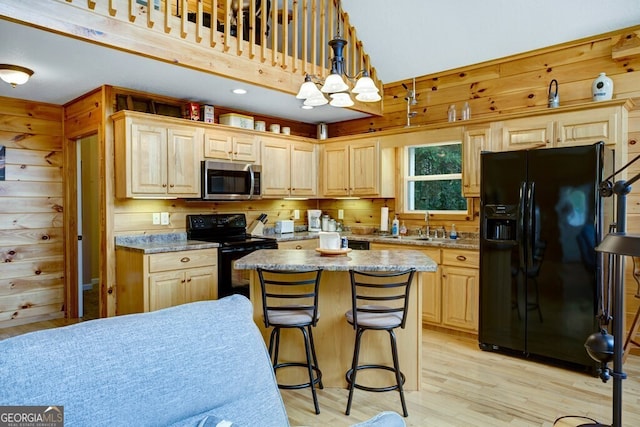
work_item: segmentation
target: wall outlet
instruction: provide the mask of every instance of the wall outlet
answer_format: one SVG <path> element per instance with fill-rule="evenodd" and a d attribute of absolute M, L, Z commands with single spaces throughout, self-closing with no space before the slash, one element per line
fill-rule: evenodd
<path fill-rule="evenodd" d="M 338 219 L 342 220 L 343 218 L 344 220 L 344 211 L 343 209 L 339 209 L 338 212 Z"/>
<path fill-rule="evenodd" d="M 170 220 L 169 217 L 169 213 L 167 212 L 161 212 L 160 215 L 161 221 L 161 225 L 169 225 Z"/>
<path fill-rule="evenodd" d="M 153 225 L 160 225 L 161 218 L 160 217 L 160 213 L 153 213 L 152 216 L 152 221 Z"/>
<path fill-rule="evenodd" d="M 300 218 L 300 213 L 298 209 L 295 209 L 293 213 L 293 219 L 295 220 L 299 220 Z"/>

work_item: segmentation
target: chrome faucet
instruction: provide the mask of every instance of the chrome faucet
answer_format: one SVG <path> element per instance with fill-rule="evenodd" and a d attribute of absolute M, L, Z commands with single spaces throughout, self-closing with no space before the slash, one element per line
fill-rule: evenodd
<path fill-rule="evenodd" d="M 430 236 L 430 229 L 429 216 L 429 212 L 427 211 L 425 211 L 425 217 L 424 217 L 426 225 L 425 226 L 425 233 L 427 238 L 431 237 Z"/>

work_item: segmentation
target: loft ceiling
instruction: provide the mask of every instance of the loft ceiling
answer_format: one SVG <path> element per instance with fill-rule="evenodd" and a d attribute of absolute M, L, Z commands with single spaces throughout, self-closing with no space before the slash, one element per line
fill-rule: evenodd
<path fill-rule="evenodd" d="M 535 2 L 523 0 L 490 0 L 486 2 L 463 0 L 452 2 L 448 0 L 407 0 L 396 2 L 377 0 L 343 0 L 342 6 L 383 82 L 390 83 L 507 56 L 640 24 L 640 0 L 613 0 L 605 3 L 595 0 L 539 0 Z M 234 109 L 310 123 L 334 122 L 364 117 L 363 113 L 326 106 L 308 110 L 300 110 L 300 101 L 293 96 L 219 77 L 115 50 L 0 19 L 0 62 L 25 66 L 34 70 L 35 74 L 27 84 L 13 88 L 7 84 L 0 85 L 0 95 L 62 105 L 93 89 L 105 84 L 199 102 L 208 102 Z M 230 90 L 242 86 L 250 92 L 243 96 L 233 95 Z"/>

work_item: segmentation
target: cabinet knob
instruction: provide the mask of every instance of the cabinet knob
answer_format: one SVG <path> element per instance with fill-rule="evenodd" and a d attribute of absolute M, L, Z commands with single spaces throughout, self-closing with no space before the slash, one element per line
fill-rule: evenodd
<path fill-rule="evenodd" d="M 179 260 L 183 263 L 185 263 L 190 262 L 190 258 L 188 257 L 184 257 Z"/>
<path fill-rule="evenodd" d="M 296 245 L 295 249 L 300 250 L 302 249 L 302 246 L 300 245 Z"/>
<path fill-rule="evenodd" d="M 167 184 L 163 184 L 162 187 L 165 188 L 167 187 Z"/>
<path fill-rule="evenodd" d="M 173 188 L 174 186 L 174 184 L 170 184 L 169 187 Z"/>
<path fill-rule="evenodd" d="M 467 259 L 466 257 L 462 255 L 459 255 L 455 258 L 459 261 L 466 261 Z"/>

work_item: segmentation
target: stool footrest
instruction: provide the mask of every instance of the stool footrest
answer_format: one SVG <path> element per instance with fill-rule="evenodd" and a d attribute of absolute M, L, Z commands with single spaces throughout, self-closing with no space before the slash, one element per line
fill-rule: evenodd
<path fill-rule="evenodd" d="M 383 392 L 395 390 L 399 390 L 399 386 L 396 384 L 388 386 L 375 387 L 371 387 L 358 384 L 352 382 L 353 369 L 349 369 L 345 376 L 347 383 L 358 389 L 373 392 Z M 383 365 L 360 365 L 356 367 L 356 371 L 360 371 L 370 369 L 377 369 L 386 370 L 395 373 L 395 368 Z M 400 371 L 401 383 L 403 386 L 405 382 L 405 375 Z"/>
<path fill-rule="evenodd" d="M 307 363 L 297 362 L 289 362 L 285 363 L 279 363 L 273 367 L 275 373 L 279 369 L 283 368 L 292 367 L 299 367 L 303 368 L 308 369 Z M 311 386 L 310 381 L 305 383 L 295 384 L 282 384 L 278 383 L 278 388 L 283 389 L 299 389 L 306 388 Z M 314 386 L 315 385 L 319 384 L 319 388 L 323 390 L 323 386 L 321 382 L 322 376 L 320 369 L 315 366 L 310 367 L 315 372 L 315 377 L 312 382 Z"/>

